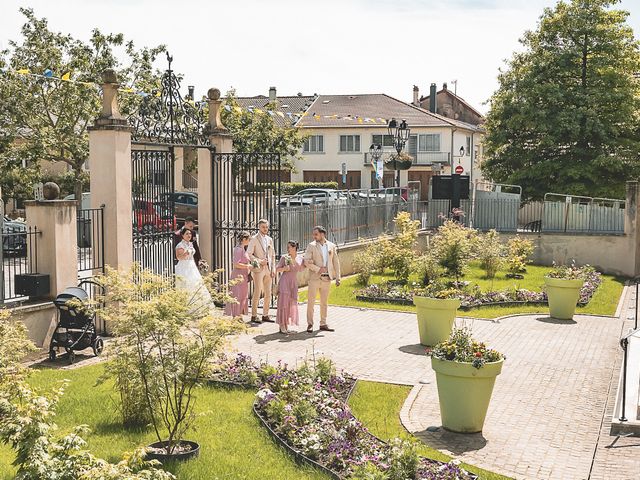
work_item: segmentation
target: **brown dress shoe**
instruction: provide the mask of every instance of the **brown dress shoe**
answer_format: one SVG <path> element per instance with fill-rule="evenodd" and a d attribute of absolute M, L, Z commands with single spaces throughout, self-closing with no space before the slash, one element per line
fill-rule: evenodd
<path fill-rule="evenodd" d="M 309 333 L 313 333 L 313 326 L 308 326 L 306 330 Z"/>
<path fill-rule="evenodd" d="M 274 321 L 269 315 L 264 316 L 263 314 L 262 318 L 262 322 L 268 322 L 275 323 L 275 319 Z"/>
<path fill-rule="evenodd" d="M 262 319 L 261 321 L 258 316 L 252 316 L 251 318 L 251 322 L 256 323 L 262 323 Z"/>
<path fill-rule="evenodd" d="M 324 326 L 320 326 L 320 330 L 322 331 L 333 332 L 336 330 L 332 328 L 327 325 L 322 325 Z"/>

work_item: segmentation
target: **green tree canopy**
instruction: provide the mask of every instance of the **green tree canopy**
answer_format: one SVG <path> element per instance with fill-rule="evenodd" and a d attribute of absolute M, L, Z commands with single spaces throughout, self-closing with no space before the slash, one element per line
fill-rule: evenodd
<path fill-rule="evenodd" d="M 300 158 L 300 153 L 306 136 L 298 129 L 293 126 L 279 126 L 273 117 L 265 112 L 251 112 L 234 108 L 238 106 L 234 90 L 226 94 L 225 104 L 232 108 L 222 110 L 222 121 L 232 135 L 234 151 L 241 153 L 275 153 L 280 154 L 282 167 L 290 170 L 294 168 L 294 160 Z M 275 104 L 271 104 L 264 108 L 272 111 L 277 109 Z"/>
<path fill-rule="evenodd" d="M 640 174 L 640 90 L 637 75 L 640 70 L 640 55 L 639 44 L 627 22 L 628 12 L 612 8 L 619 0 L 571 0 L 559 2 L 554 8 L 545 9 L 536 30 L 527 32 L 521 40 L 524 50 L 513 55 L 506 68 L 499 76 L 499 87 L 492 97 L 486 123 L 487 133 L 485 141 L 487 159 L 483 164 L 484 173 L 495 181 L 521 185 L 527 198 L 540 198 L 547 192 L 604 197 L 623 198 L 625 180 L 637 178 Z"/>
<path fill-rule="evenodd" d="M 3 196 L 22 196 L 28 193 L 34 180 L 37 176 L 41 160 L 64 162 L 70 166 L 76 177 L 76 199 L 82 191 L 83 166 L 88 156 L 88 138 L 87 129 L 100 112 L 100 90 L 95 84 L 100 83 L 102 71 L 109 68 L 116 70 L 122 83 L 146 91 L 159 87 L 160 73 L 152 67 L 156 56 L 164 50 L 164 46 L 136 49 L 133 43 L 125 41 L 123 34 L 104 34 L 94 28 L 89 41 L 81 41 L 67 34 L 52 31 L 45 18 L 37 18 L 32 9 L 20 9 L 26 20 L 21 30 L 21 39 L 9 42 L 9 48 L 0 53 L 0 124 L 0 184 L 3 188 Z M 140 100 L 136 95 L 122 95 L 123 112 L 131 111 Z M 45 78 L 49 71 L 51 76 L 60 77 L 68 73 L 70 81 Z M 123 49 L 124 64 L 117 59 L 117 49 Z M 34 75 L 20 75 L 17 70 L 27 70 Z"/>

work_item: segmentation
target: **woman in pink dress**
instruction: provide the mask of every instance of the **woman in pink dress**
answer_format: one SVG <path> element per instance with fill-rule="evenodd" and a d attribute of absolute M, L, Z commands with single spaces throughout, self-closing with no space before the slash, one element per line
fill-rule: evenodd
<path fill-rule="evenodd" d="M 282 272 L 278 286 L 277 315 L 277 321 L 281 334 L 294 333 L 288 329 L 290 325 L 298 325 L 298 284 L 297 273 L 305 269 L 302 256 L 297 255 L 299 243 L 294 241 L 289 241 L 287 245 L 287 254 L 281 257 L 276 269 L 278 273 Z"/>
<path fill-rule="evenodd" d="M 233 269 L 229 278 L 236 283 L 230 287 L 230 295 L 236 299 L 237 303 L 226 302 L 225 310 L 225 314 L 234 318 L 242 317 L 243 314 L 247 314 L 248 310 L 248 296 L 249 270 L 251 267 L 250 259 L 246 251 L 249 241 L 250 236 L 248 232 L 244 231 L 238 235 L 238 244 L 234 247 L 233 254 Z"/>

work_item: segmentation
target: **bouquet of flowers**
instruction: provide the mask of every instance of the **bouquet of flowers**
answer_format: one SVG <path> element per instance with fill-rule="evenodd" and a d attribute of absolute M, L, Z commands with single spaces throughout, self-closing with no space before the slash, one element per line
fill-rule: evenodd
<path fill-rule="evenodd" d="M 285 265 L 288 266 L 292 266 L 293 264 L 293 258 L 289 255 L 285 255 Z"/>
<path fill-rule="evenodd" d="M 251 262 L 251 266 L 252 268 L 257 270 L 260 269 L 261 266 L 259 261 L 257 260 L 259 259 L 253 259 Z"/>
<path fill-rule="evenodd" d="M 198 263 L 198 268 L 201 273 L 208 273 L 210 269 L 209 265 L 207 261 L 203 259 L 201 259 Z"/>

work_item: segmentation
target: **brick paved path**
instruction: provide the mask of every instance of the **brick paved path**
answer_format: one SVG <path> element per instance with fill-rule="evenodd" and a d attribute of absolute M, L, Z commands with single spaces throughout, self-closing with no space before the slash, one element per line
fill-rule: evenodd
<path fill-rule="evenodd" d="M 618 343 L 624 319 L 607 317 L 577 316 L 574 322 L 557 321 L 542 315 L 523 315 L 494 321 L 482 320 L 461 320 L 473 328 L 474 335 L 507 355 L 502 375 L 498 377 L 483 434 L 459 435 L 441 430 L 435 377 L 418 339 L 415 314 L 330 307 L 330 322 L 337 332 L 300 333 L 286 337 L 279 335 L 275 324 L 265 324 L 234 342 L 234 347 L 255 357 L 296 364 L 314 354 L 331 357 L 338 366 L 362 378 L 415 385 L 401 413 L 403 424 L 426 443 L 471 464 L 517 478 L 538 479 L 639 478 L 640 457 L 620 466 L 613 477 L 611 450 L 602 455 L 601 450 L 615 437 L 605 438 L 608 434 L 602 418 L 613 400 L 607 401 L 616 392 L 610 386 L 617 381 L 620 349 Z M 592 464 L 598 444 L 596 463 Z M 630 439 L 619 439 L 623 444 Z"/>

